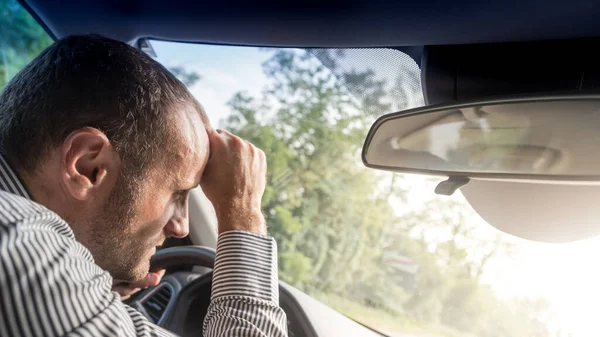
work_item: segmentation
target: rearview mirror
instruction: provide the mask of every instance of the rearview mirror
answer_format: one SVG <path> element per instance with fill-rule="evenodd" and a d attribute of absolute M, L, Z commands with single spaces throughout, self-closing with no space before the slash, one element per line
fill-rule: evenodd
<path fill-rule="evenodd" d="M 600 95 L 577 95 L 501 100 L 427 107 L 384 115 L 374 123 L 365 142 L 362 155 L 363 162 L 369 167 L 402 172 L 465 178 L 486 178 L 589 182 L 600 181 Z"/>

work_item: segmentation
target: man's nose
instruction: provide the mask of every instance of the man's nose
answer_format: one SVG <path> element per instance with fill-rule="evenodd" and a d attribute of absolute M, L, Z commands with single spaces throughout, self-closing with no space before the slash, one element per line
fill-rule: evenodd
<path fill-rule="evenodd" d="M 186 237 L 189 233 L 189 223 L 187 215 L 185 216 L 174 217 L 170 219 L 165 228 L 166 236 L 176 238 L 182 238 Z"/>

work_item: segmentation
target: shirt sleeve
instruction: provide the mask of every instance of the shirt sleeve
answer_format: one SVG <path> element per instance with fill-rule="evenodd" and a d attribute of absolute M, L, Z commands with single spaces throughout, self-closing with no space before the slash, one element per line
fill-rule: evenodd
<path fill-rule="evenodd" d="M 204 323 L 204 336 L 213 337 L 243 336 L 254 337 L 287 337 L 287 321 L 285 313 L 279 306 L 279 294 L 277 270 L 277 249 L 275 241 L 269 237 L 244 231 L 229 231 L 219 235 L 213 277 L 211 302 Z"/>

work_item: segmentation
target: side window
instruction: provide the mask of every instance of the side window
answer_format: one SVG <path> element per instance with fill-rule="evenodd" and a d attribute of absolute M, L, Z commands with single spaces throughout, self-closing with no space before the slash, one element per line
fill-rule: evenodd
<path fill-rule="evenodd" d="M 50 45 L 53 41 L 43 28 L 23 7 L 17 0 L 0 0 L 0 92 L 13 77 L 17 73 L 44 49 Z"/>

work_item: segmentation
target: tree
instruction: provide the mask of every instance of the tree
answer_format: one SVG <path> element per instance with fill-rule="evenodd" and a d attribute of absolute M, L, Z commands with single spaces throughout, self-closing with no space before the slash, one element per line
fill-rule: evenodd
<path fill-rule="evenodd" d="M 49 46 L 53 41 L 43 29 L 16 0 L 0 0 L 0 90 L 3 89 L 10 79 L 45 48 Z"/>
<path fill-rule="evenodd" d="M 197 73 L 193 71 L 189 71 L 185 69 L 186 68 L 179 66 L 175 66 L 177 67 L 173 67 L 169 68 L 169 71 L 175 75 L 180 81 L 188 87 L 190 87 L 197 83 L 202 77 Z"/>
<path fill-rule="evenodd" d="M 344 294 L 351 293 L 362 300 L 371 295 L 366 291 L 350 291 L 371 288 L 365 283 L 374 281 L 381 253 L 378 249 L 382 228 L 395 217 L 386 197 L 372 197 L 376 191 L 378 174 L 362 169 L 358 157 L 363 138 L 374 117 L 363 112 L 372 109 L 387 109 L 381 101 L 383 82 L 374 80 L 372 71 L 363 73 L 353 72 L 344 74 L 342 82 L 328 67 L 316 62 L 310 54 L 292 51 L 277 51 L 263 66 L 265 74 L 274 81 L 264 92 L 264 96 L 257 100 L 239 92 L 229 103 L 234 113 L 223 122 L 223 126 L 256 144 L 266 152 L 269 167 L 267 188 L 263 202 L 271 233 L 278 241 L 280 248 L 280 272 L 281 278 L 301 288 Z M 356 99 L 346 89 L 347 82 L 360 87 L 367 93 L 373 93 L 369 99 Z M 372 266 L 372 272 L 364 273 L 365 266 Z"/>

